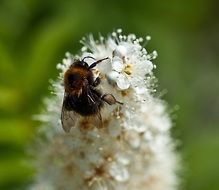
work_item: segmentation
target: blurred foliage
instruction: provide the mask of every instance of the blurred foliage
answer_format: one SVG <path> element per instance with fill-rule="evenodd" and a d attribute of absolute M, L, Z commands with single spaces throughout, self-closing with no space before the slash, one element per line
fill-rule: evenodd
<path fill-rule="evenodd" d="M 0 189 L 25 189 L 35 171 L 25 160 L 29 160 L 25 151 L 36 131 L 37 123 L 31 120 L 32 115 L 38 113 L 42 104 L 42 98 L 49 94 L 48 87 L 50 78 L 55 79 L 57 75 L 56 64 L 61 61 L 66 50 L 76 54 L 80 47 L 79 41 L 81 37 L 90 32 L 96 34 L 100 32 L 105 35 L 114 29 L 120 27 L 127 33 L 133 32 L 140 36 L 151 35 L 153 40 L 146 47 L 152 51 L 154 47 L 160 55 L 155 61 L 158 67 L 155 73 L 159 80 L 159 90 L 168 89 L 168 93 L 164 97 L 172 107 L 179 104 L 180 110 L 174 113 L 173 117 L 178 116 L 173 132 L 174 136 L 182 141 L 180 148 L 185 164 L 184 178 L 185 182 L 181 189 L 192 190 L 214 190 L 219 189 L 219 167 L 218 163 L 219 155 L 219 131 L 218 127 L 219 101 L 218 95 L 219 89 L 218 75 L 219 45 L 219 14 L 218 10 L 219 4 L 218 0 L 173 0 L 163 1 L 159 0 L 131 1 L 71 0 L 60 1 L 56 0 L 0 0 L 0 149 Z"/>

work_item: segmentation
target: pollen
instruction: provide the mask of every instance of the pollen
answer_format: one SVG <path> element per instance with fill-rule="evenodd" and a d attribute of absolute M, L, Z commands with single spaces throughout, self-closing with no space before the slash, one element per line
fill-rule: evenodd
<path fill-rule="evenodd" d="M 124 71 L 127 75 L 131 75 L 133 70 L 133 68 L 132 64 L 127 64 L 127 65 L 124 70 Z"/>

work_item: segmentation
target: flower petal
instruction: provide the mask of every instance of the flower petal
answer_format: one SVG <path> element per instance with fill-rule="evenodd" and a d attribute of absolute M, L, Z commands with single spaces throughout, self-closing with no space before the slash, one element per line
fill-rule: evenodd
<path fill-rule="evenodd" d="M 120 74 L 117 80 L 117 85 L 121 90 L 125 90 L 129 88 L 130 86 L 130 82 L 129 81 L 124 75 Z"/>
<path fill-rule="evenodd" d="M 116 58 L 113 58 L 111 65 L 112 65 L 112 69 L 118 72 L 122 72 L 122 71 L 124 68 L 125 67 L 122 61 L 119 57 L 114 57 Z"/>
<path fill-rule="evenodd" d="M 118 45 L 114 51 L 113 52 L 113 56 L 116 56 L 122 58 L 126 56 L 127 54 L 127 48 L 126 47 L 122 45 Z"/>
<path fill-rule="evenodd" d="M 107 76 L 110 80 L 114 81 L 118 81 L 117 80 L 120 74 L 119 73 L 115 71 L 112 71 L 108 73 Z"/>

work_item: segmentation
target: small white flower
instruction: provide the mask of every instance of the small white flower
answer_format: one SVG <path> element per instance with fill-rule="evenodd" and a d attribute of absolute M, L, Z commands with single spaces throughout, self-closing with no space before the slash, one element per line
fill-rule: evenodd
<path fill-rule="evenodd" d="M 111 80 L 115 81 L 120 90 L 125 90 L 131 87 L 129 86 L 134 87 L 140 83 L 138 82 L 142 83 L 142 80 L 146 74 L 151 74 L 152 68 L 153 70 L 153 65 L 151 61 L 149 60 L 148 59 L 146 51 L 141 47 L 138 40 L 134 41 L 134 42 L 130 40 L 126 41 L 121 40 L 116 48 L 113 52 L 113 56 L 111 64 L 112 66 L 112 70 L 113 71 L 109 72 L 108 76 Z"/>

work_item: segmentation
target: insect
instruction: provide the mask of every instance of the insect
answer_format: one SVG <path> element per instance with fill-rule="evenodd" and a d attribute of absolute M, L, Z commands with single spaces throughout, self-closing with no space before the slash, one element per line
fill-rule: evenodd
<path fill-rule="evenodd" d="M 100 111 L 104 104 L 105 103 L 112 105 L 117 103 L 122 104 L 121 102 L 117 101 L 115 97 L 111 94 L 106 93 L 106 94 L 103 93 L 97 88 L 101 81 L 99 76 L 95 78 L 93 73 L 93 69 L 96 65 L 109 58 L 108 57 L 103 59 L 97 60 L 90 65 L 84 60 L 89 58 L 95 60 L 92 56 L 87 56 L 80 60 L 75 60 L 72 64 L 64 74 L 64 90 L 65 90 L 62 108 L 61 117 L 61 121 L 64 132 L 69 132 L 71 128 L 76 125 L 77 121 L 80 116 L 86 117 L 93 116 L 98 116 L 98 118 L 102 123 L 102 119 Z"/>

